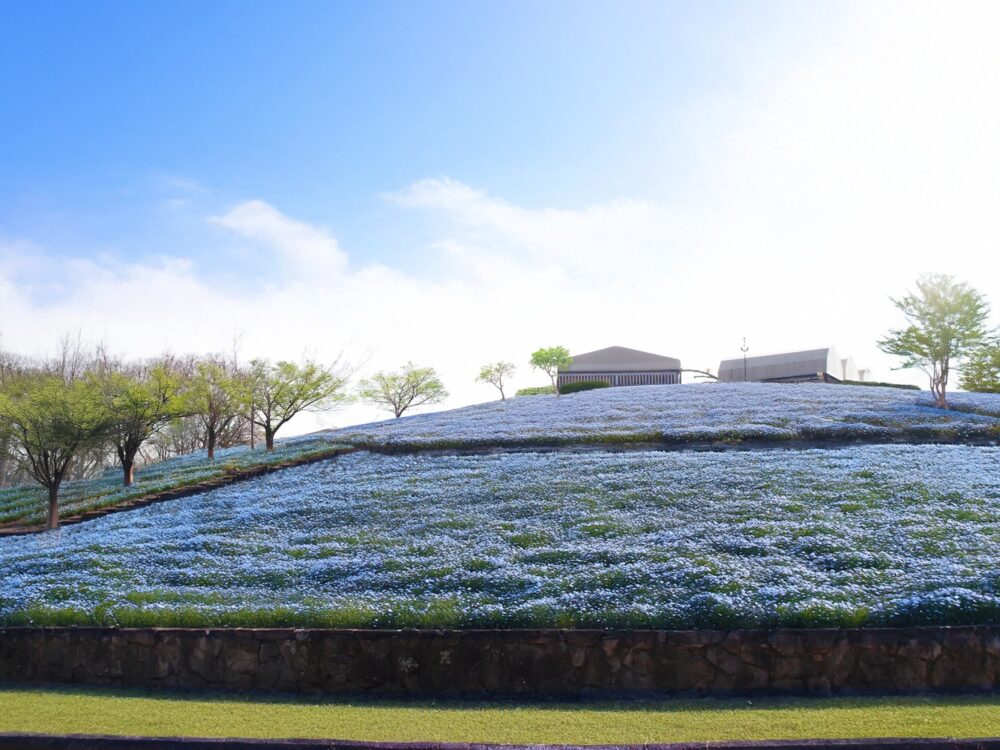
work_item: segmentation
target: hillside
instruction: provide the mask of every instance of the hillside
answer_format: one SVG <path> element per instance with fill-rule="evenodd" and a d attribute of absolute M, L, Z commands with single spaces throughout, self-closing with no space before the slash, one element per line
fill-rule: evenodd
<path fill-rule="evenodd" d="M 548 445 L 603 442 L 649 442 L 684 443 L 729 440 L 802 440 L 919 441 L 992 440 L 1000 437 L 1000 394 L 952 394 L 952 411 L 933 409 L 930 393 L 882 387 L 805 384 L 734 383 L 610 388 L 565 395 L 522 397 L 447 411 L 384 421 L 327 433 L 330 439 L 355 445 L 404 448 Z"/>
<path fill-rule="evenodd" d="M 210 462 L 204 452 L 179 456 L 138 468 L 135 483 L 129 487 L 123 487 L 121 469 L 111 468 L 92 478 L 65 483 L 61 489 L 59 505 L 61 518 L 122 504 L 155 493 L 186 488 L 207 482 L 220 481 L 251 469 L 282 464 L 329 453 L 339 447 L 323 437 L 305 436 L 277 442 L 275 452 L 251 451 L 245 446 L 221 449 L 216 452 L 216 462 Z M 46 490 L 37 484 L 0 488 L 0 532 L 6 525 L 43 523 L 45 517 L 47 499 Z"/>
<path fill-rule="evenodd" d="M 379 447 L 498 446 L 572 439 L 646 441 L 654 433 L 680 442 L 778 435 L 781 439 L 743 451 L 656 450 L 640 444 L 625 453 L 594 446 L 586 451 L 450 453 L 441 450 L 394 455 L 362 451 L 212 491 L 99 519 L 48 534 L 0 540 L 0 621 L 50 623 L 403 626 L 616 626 L 689 627 L 998 622 L 1000 612 L 1000 447 L 975 443 L 996 437 L 999 398 L 956 395 L 955 404 L 977 413 L 936 411 L 925 404 L 926 394 L 877 388 L 743 385 L 625 388 L 548 398 L 525 398 L 311 436 L 310 441 L 370 443 Z M 798 447 L 795 438 L 818 438 L 869 440 Z M 970 444 L 904 443 L 936 437 Z"/>

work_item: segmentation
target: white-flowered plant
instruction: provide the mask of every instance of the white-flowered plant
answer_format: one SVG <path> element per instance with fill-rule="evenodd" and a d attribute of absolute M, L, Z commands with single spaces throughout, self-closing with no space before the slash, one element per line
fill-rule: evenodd
<path fill-rule="evenodd" d="M 180 500 L 167 502 L 41 535 L 0 539 L 0 619 L 9 622 L 93 622 L 131 624 L 281 624 L 514 626 L 523 625 L 681 627 L 991 622 L 1000 620 L 1000 447 L 927 444 L 716 452 L 678 451 L 512 453 L 488 455 L 379 455 L 358 453 Z"/>
<path fill-rule="evenodd" d="M 136 483 L 129 487 L 122 487 L 121 469 L 108 469 L 95 478 L 65 483 L 62 488 L 59 502 L 60 512 L 63 516 L 114 505 L 129 499 L 222 476 L 227 472 L 294 459 L 314 452 L 327 450 L 337 447 L 326 437 L 303 436 L 276 442 L 276 451 L 267 454 L 262 448 L 252 452 L 245 446 L 216 450 L 216 462 L 209 461 L 204 450 L 144 466 L 137 471 Z M 33 484 L 0 489 L 0 523 L 10 522 L 37 523 L 44 519 L 46 510 L 46 493 L 43 487 Z"/>
<path fill-rule="evenodd" d="M 731 383 L 609 388 L 565 395 L 522 397 L 440 412 L 369 424 L 327 433 L 331 439 L 365 445 L 396 447 L 461 447 L 564 444 L 583 442 L 697 442 L 725 440 L 942 440 L 995 439 L 1000 437 L 1000 394 L 955 394 L 950 397 L 953 410 L 934 409 L 930 393 L 882 387 L 806 384 Z"/>

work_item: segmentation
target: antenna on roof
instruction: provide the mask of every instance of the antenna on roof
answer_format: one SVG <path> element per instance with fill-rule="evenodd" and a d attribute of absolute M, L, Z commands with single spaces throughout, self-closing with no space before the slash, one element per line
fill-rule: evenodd
<path fill-rule="evenodd" d="M 746 338 L 744 336 L 742 345 L 740 349 L 743 354 L 744 374 L 744 382 L 747 382 L 747 353 L 749 349 L 746 342 Z"/>

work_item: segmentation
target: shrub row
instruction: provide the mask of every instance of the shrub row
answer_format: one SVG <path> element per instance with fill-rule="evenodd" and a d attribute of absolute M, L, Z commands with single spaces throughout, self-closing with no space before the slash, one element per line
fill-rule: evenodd
<path fill-rule="evenodd" d="M 610 387 L 609 382 L 598 380 L 592 380 L 588 381 L 580 381 L 564 385 L 559 391 L 563 394 L 567 394 L 577 392 Z"/>
<path fill-rule="evenodd" d="M 904 384 L 885 382 L 843 380 L 840 384 L 849 385 L 854 385 L 880 387 L 885 387 L 910 390 L 921 390 L 919 386 L 910 384 Z"/>
<path fill-rule="evenodd" d="M 543 386 L 541 387 L 535 387 L 523 388 L 516 391 L 516 396 L 555 395 L 555 389 L 551 386 Z"/>

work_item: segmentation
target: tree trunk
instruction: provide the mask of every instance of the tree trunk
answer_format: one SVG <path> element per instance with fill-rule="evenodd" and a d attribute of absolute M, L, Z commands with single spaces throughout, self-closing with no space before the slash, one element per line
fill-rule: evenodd
<path fill-rule="evenodd" d="M 214 462 L 215 458 L 215 452 L 216 436 L 214 428 L 210 428 L 207 433 L 207 448 L 208 460 Z"/>
<path fill-rule="evenodd" d="M 274 452 L 274 432 L 269 428 L 265 427 L 265 436 L 266 448 L 267 452 Z"/>
<path fill-rule="evenodd" d="M 946 396 L 944 390 L 940 390 L 934 395 L 936 396 L 935 407 L 942 409 L 947 409 L 949 408 L 946 400 Z"/>
<path fill-rule="evenodd" d="M 46 528 L 50 530 L 57 528 L 59 523 L 58 512 L 58 498 L 59 484 L 57 483 L 49 486 L 48 491 L 48 515 Z"/>
<path fill-rule="evenodd" d="M 123 487 L 130 487 L 134 482 L 134 458 L 127 458 L 122 460 L 123 476 Z"/>

